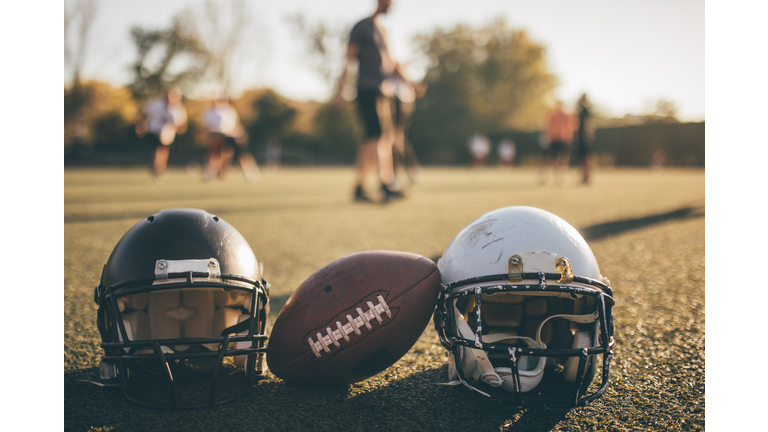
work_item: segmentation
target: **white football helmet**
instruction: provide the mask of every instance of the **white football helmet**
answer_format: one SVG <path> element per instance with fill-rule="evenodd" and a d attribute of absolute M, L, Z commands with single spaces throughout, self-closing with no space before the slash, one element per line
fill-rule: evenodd
<path fill-rule="evenodd" d="M 608 371 L 614 343 L 612 307 L 614 302 L 609 281 L 601 275 L 594 255 L 582 236 L 566 221 L 546 211 L 532 207 L 516 206 L 494 210 L 473 221 L 454 238 L 438 262 L 444 288 L 435 315 L 435 327 L 449 355 L 449 385 L 463 384 L 481 394 L 523 406 L 543 405 L 552 407 L 584 405 L 602 395 L 608 386 Z M 602 386 L 591 395 L 584 396 L 594 376 L 597 358 L 602 353 Z M 562 392 L 563 386 L 572 388 L 574 392 Z"/>

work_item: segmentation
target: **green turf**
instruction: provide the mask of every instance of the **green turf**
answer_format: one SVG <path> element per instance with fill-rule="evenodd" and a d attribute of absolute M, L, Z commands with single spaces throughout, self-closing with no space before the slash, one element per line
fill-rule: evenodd
<path fill-rule="evenodd" d="M 295 168 L 264 175 L 259 182 L 249 185 L 238 171 L 226 179 L 208 183 L 181 170 L 171 172 L 167 182 L 157 186 L 143 169 L 66 169 L 64 179 L 64 342 L 64 416 L 66 430 L 369 430 L 704 430 L 704 170 L 668 170 L 658 176 L 645 169 L 602 170 L 589 187 L 577 186 L 575 170 L 565 187 L 537 184 L 535 170 L 428 169 L 422 180 L 408 191 L 408 199 L 386 205 L 354 204 L 351 199 L 354 174 L 351 168 Z M 265 267 L 265 276 L 272 284 L 272 321 L 292 291 L 314 271 L 340 257 L 363 250 L 382 249 L 409 251 L 436 259 L 461 228 L 485 212 L 508 205 L 537 206 L 561 216 L 586 235 L 602 271 L 612 282 L 616 300 L 616 355 L 611 368 L 611 385 L 604 396 L 588 407 L 566 410 L 511 408 L 458 387 L 439 386 L 446 378 L 444 351 L 430 325 L 412 350 L 392 367 L 368 381 L 342 389 L 307 389 L 289 386 L 270 374 L 243 400 L 209 410 L 173 412 L 147 410 L 126 402 L 122 395 L 77 380 L 96 380 L 100 353 L 92 294 L 104 263 L 121 235 L 140 219 L 165 207 L 200 207 L 225 219 L 244 235 Z"/>

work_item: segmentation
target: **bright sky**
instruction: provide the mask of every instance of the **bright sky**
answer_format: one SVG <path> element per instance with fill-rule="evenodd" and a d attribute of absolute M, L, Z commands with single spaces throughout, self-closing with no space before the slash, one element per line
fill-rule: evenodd
<path fill-rule="evenodd" d="M 679 119 L 689 121 L 704 120 L 704 2 L 700 0 L 644 0 L 624 1 L 590 0 L 569 1 L 563 0 L 522 1 L 512 0 L 394 0 L 390 13 L 381 20 L 388 32 L 390 48 L 397 60 L 407 62 L 416 59 L 411 42 L 418 33 L 431 33 L 436 27 L 451 28 L 459 22 L 479 27 L 498 17 L 504 17 L 510 26 L 526 30 L 533 40 L 545 45 L 551 70 L 561 80 L 556 95 L 570 105 L 584 91 L 606 114 L 617 115 L 647 113 L 659 99 L 671 100 L 678 108 Z M 289 98 L 303 100 L 328 98 L 330 91 L 324 81 L 302 61 L 303 48 L 284 17 L 301 12 L 310 23 L 323 22 L 333 27 L 350 27 L 359 20 L 372 14 L 376 0 L 282 0 L 284 1 L 249 1 L 250 14 L 258 25 L 258 33 L 251 42 L 255 64 L 242 70 L 236 88 L 270 86 Z M 131 77 L 126 67 L 136 54 L 129 37 L 129 28 L 136 25 L 147 28 L 169 27 L 172 17 L 187 6 L 201 4 L 201 0 L 99 0 L 84 75 L 121 84 L 128 82 Z M 412 67 L 409 71 L 414 79 L 422 76 L 424 71 Z M 66 8 L 77 0 L 65 0 Z"/>

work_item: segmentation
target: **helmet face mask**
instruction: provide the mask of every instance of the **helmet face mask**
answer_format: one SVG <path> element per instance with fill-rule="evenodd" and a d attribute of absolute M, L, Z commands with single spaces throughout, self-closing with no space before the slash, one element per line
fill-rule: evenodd
<path fill-rule="evenodd" d="M 95 288 L 94 299 L 99 306 L 97 320 L 105 355 L 99 368 L 102 378 L 109 380 L 108 387 L 120 387 L 129 400 L 146 407 L 166 409 L 190 409 L 216 405 L 238 399 L 252 389 L 251 381 L 265 374 L 266 321 L 269 310 L 269 284 L 261 277 L 261 270 L 250 247 L 242 236 L 226 222 L 201 210 L 187 209 L 163 210 L 141 221 L 128 231 L 118 243 L 103 270 L 101 283 Z M 187 392 L 178 390 L 188 383 L 199 384 L 209 382 L 209 388 L 196 401 L 181 400 Z M 246 384 L 221 386 L 221 381 L 239 376 Z M 237 387 L 243 390 L 222 395 L 221 387 Z M 244 368 L 244 372 L 233 372 L 235 367 Z"/>
<path fill-rule="evenodd" d="M 521 406 L 574 406 L 586 404 L 602 395 L 608 385 L 608 370 L 613 344 L 612 290 L 606 279 L 600 276 L 596 261 L 582 237 L 565 221 L 545 211 L 529 207 L 508 207 L 491 212 L 477 219 L 462 230 L 448 247 L 438 263 L 444 287 L 435 316 L 435 325 L 443 345 L 449 351 L 449 385 L 462 384 L 483 395 Z M 585 395 L 596 371 L 598 356 L 602 356 L 602 384 L 593 394 Z"/>

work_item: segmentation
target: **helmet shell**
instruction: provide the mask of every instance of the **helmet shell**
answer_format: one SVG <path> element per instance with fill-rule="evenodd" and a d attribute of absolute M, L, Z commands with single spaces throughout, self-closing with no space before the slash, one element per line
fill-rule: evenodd
<path fill-rule="evenodd" d="M 154 279 L 156 260 L 180 260 L 216 258 L 220 265 L 220 271 L 222 275 L 226 274 L 260 280 L 261 276 L 257 260 L 249 244 L 239 232 L 224 220 L 203 210 L 195 209 L 168 209 L 159 212 L 142 220 L 127 231 L 115 247 L 104 268 L 101 286 L 106 287 L 123 282 L 144 279 Z"/>
<path fill-rule="evenodd" d="M 538 208 L 523 206 L 512 206 L 495 210 L 482 215 L 462 229 L 448 246 L 438 264 L 443 283 L 447 284 L 475 277 L 508 273 L 507 261 L 510 256 L 527 252 L 540 251 L 553 253 L 568 258 L 574 275 L 600 280 L 601 276 L 597 262 L 590 248 L 582 236 L 567 222 L 554 214 Z"/>

